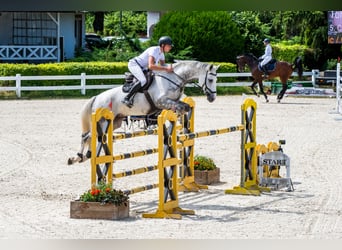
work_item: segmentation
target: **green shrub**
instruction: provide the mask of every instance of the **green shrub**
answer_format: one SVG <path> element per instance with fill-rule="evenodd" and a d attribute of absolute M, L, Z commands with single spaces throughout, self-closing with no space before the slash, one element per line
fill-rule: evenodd
<path fill-rule="evenodd" d="M 216 169 L 216 165 L 213 160 L 212 158 L 204 156 L 198 155 L 197 154 L 194 158 L 194 169 L 197 170 L 212 170 Z"/>
<path fill-rule="evenodd" d="M 193 59 L 196 59 L 200 61 L 218 61 L 222 62 L 235 61 L 236 55 L 242 52 L 243 48 L 243 39 L 236 24 L 232 19 L 230 14 L 225 11 L 171 11 L 161 17 L 160 21 L 156 25 L 154 29 L 152 39 L 156 42 L 160 36 L 168 35 L 173 38 L 174 46 L 172 52 L 176 53 L 191 46 Z"/>
<path fill-rule="evenodd" d="M 85 202 L 99 202 L 103 204 L 108 203 L 118 206 L 128 201 L 129 199 L 128 195 L 119 190 L 117 190 L 113 189 L 111 184 L 108 184 L 101 182 L 94 187 L 81 195 L 79 200 Z"/>

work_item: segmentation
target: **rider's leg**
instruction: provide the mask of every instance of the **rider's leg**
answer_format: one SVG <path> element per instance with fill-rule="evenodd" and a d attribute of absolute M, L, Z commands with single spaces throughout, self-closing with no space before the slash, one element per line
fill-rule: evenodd
<path fill-rule="evenodd" d="M 129 92 L 126 96 L 122 102 L 127 105 L 127 106 L 131 108 L 133 105 L 133 100 L 135 95 L 141 87 L 140 81 L 137 81 L 133 87 L 131 88 Z"/>
<path fill-rule="evenodd" d="M 135 95 L 141 87 L 142 88 L 146 83 L 146 79 L 142 69 L 141 68 L 136 62 L 135 60 L 130 60 L 128 64 L 128 68 L 130 71 L 138 80 L 135 84 L 131 89 L 127 95 L 122 102 L 126 104 L 127 106 L 131 108 L 133 105 L 133 100 Z"/>
<path fill-rule="evenodd" d="M 266 68 L 266 66 L 265 64 L 262 68 L 262 69 L 264 73 L 264 77 L 267 78 L 268 76 L 268 72 Z"/>
<path fill-rule="evenodd" d="M 270 60 L 270 58 L 265 57 L 260 64 L 261 68 L 261 70 L 262 70 L 264 74 L 264 78 L 267 78 L 268 76 L 268 72 L 266 68 L 266 66 Z"/>

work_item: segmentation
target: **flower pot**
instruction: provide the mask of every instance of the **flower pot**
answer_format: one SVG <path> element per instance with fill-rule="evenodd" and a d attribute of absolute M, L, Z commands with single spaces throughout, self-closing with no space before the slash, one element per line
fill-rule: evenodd
<path fill-rule="evenodd" d="M 196 183 L 204 185 L 208 185 L 220 182 L 220 170 L 221 169 L 217 168 L 213 170 L 194 170 L 194 178 Z"/>
<path fill-rule="evenodd" d="M 118 220 L 130 217 L 129 216 L 129 203 L 128 201 L 118 206 L 110 203 L 104 204 L 99 203 L 101 202 L 89 202 L 75 201 L 71 201 L 70 208 L 70 218 L 83 219 L 97 219 L 114 220 Z"/>

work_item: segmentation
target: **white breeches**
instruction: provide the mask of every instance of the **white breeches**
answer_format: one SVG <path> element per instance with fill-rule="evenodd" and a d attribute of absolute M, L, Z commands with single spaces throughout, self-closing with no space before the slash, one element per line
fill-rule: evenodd
<path fill-rule="evenodd" d="M 267 56 L 261 61 L 260 65 L 263 66 L 267 64 L 272 58 L 273 57 Z"/>
<path fill-rule="evenodd" d="M 146 79 L 142 69 L 141 68 L 134 60 L 130 60 L 128 63 L 128 68 L 131 73 L 140 81 L 141 86 L 143 86 L 145 85 L 147 80 Z"/>

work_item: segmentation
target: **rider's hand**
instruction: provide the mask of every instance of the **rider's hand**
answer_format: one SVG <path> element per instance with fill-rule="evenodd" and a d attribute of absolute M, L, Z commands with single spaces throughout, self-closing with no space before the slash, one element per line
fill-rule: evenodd
<path fill-rule="evenodd" d="M 172 64 L 171 64 L 166 67 L 166 71 L 169 73 L 173 72 Z"/>

